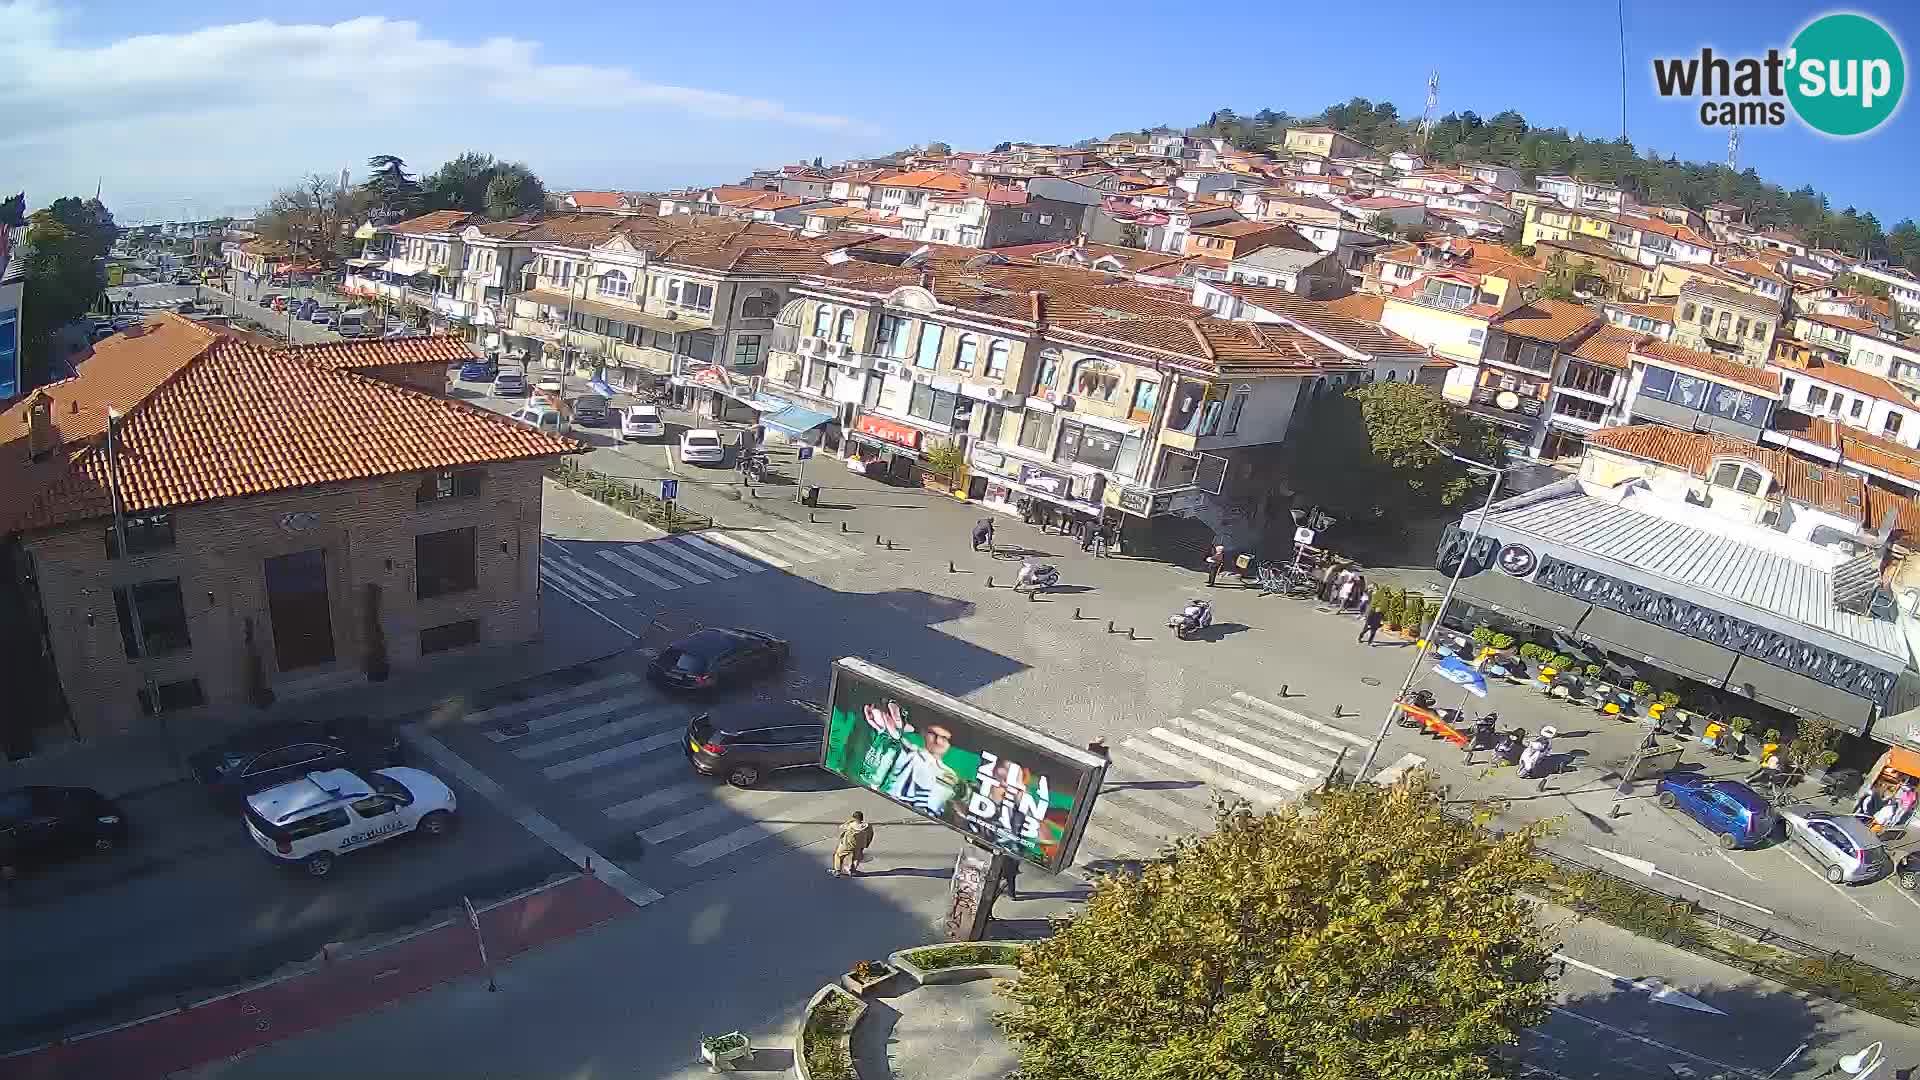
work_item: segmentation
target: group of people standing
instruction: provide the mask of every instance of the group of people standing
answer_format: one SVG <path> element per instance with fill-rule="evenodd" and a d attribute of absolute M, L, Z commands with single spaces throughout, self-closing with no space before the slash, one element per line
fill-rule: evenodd
<path fill-rule="evenodd" d="M 1902 825 L 1909 821 L 1920 797 L 1914 778 L 1907 778 L 1895 789 L 1889 790 L 1879 785 L 1871 785 L 1861 795 L 1854 808 L 1854 815 L 1870 822 L 1874 831 L 1878 832 L 1888 827 Z"/>

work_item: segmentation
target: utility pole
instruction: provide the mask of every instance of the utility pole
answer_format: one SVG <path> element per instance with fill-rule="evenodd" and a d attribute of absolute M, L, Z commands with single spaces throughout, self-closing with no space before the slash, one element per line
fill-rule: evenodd
<path fill-rule="evenodd" d="M 1418 128 L 1422 150 L 1430 152 L 1431 135 L 1436 121 L 1439 82 L 1437 69 L 1430 71 L 1427 81 L 1427 91 L 1424 111 Z"/>

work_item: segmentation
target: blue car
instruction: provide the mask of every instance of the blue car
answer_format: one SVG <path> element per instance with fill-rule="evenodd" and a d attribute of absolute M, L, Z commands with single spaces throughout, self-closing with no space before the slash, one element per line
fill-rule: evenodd
<path fill-rule="evenodd" d="M 498 363 L 490 359 L 468 361 L 460 368 L 459 379 L 465 382 L 487 382 L 493 380 L 498 372 Z"/>
<path fill-rule="evenodd" d="M 1716 835 L 1720 846 L 1729 849 L 1753 847 L 1773 836 L 1779 820 L 1770 804 L 1758 793 L 1744 783 L 1730 780 L 1713 780 L 1700 773 L 1667 773 L 1657 784 L 1657 800 L 1661 806 L 1682 811 Z"/>

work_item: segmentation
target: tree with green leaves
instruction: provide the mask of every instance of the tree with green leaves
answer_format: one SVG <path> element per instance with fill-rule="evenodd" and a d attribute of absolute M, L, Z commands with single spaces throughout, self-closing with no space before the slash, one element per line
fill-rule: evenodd
<path fill-rule="evenodd" d="M 1458 505 L 1486 486 L 1485 477 L 1458 464 L 1448 453 L 1495 465 L 1504 459 L 1504 447 L 1496 430 L 1481 418 L 1452 406 L 1431 389 L 1410 382 L 1373 382 L 1342 394 L 1326 393 L 1303 403 L 1280 455 L 1297 504 L 1322 506 L 1335 515 L 1353 521 L 1378 520 L 1390 511 L 1403 515 L 1440 512 Z"/>
<path fill-rule="evenodd" d="M 105 259 L 119 233 L 112 214 L 100 200 L 64 197 L 25 218 L 26 249 L 22 258 L 25 269 L 20 334 L 21 391 L 46 383 L 53 376 L 54 340 L 59 330 L 87 313 L 98 303 L 105 288 Z"/>
<path fill-rule="evenodd" d="M 1367 225 L 1369 230 L 1383 237 L 1393 238 L 1398 234 L 1399 228 L 1393 219 L 1385 213 L 1377 213 L 1368 219 Z"/>
<path fill-rule="evenodd" d="M 537 176 L 523 163 L 496 160 L 492 155 L 477 151 L 466 151 L 445 163 L 423 181 L 425 209 L 466 211 L 499 219 L 505 219 L 545 209 L 546 189 Z"/>
<path fill-rule="evenodd" d="M 1540 881 L 1544 867 L 1531 851 L 1538 826 L 1497 837 L 1446 815 L 1426 773 L 1387 789 L 1364 784 L 1315 793 L 1305 803 L 1258 814 L 1244 807 L 1222 811 L 1213 835 L 1180 840 L 1138 876 L 1099 877 L 1085 910 L 1022 952 L 1020 977 L 1002 991 L 1016 1004 L 999 1022 L 1018 1052 L 1022 1080 L 1309 1080 L 1391 1077 L 1419 1080 L 1482 1080 L 1507 1074 L 1499 1053 L 1545 1017 L 1553 999 L 1553 940 L 1523 889 Z"/>
<path fill-rule="evenodd" d="M 524 163 L 499 163 L 488 183 L 485 201 L 485 214 L 496 220 L 505 220 L 545 210 L 547 194 L 543 184 Z"/>
<path fill-rule="evenodd" d="M 382 224 L 402 220 L 417 213 L 421 205 L 423 193 L 420 183 L 407 169 L 404 159 L 392 154 L 379 154 L 368 159 L 369 177 L 360 185 L 371 215 Z"/>

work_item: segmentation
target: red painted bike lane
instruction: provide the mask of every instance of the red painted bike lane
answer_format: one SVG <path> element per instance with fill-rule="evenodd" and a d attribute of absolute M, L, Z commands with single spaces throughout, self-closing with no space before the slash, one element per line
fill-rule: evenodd
<path fill-rule="evenodd" d="M 0 1080 L 113 1077 L 128 1080 L 163 1077 L 340 1022 L 448 981 L 482 972 L 472 927 L 462 918 L 385 946 L 257 987 L 224 995 L 114 1029 L 0 1060 Z M 579 876 L 496 905 L 478 913 L 489 957 L 498 963 L 534 947 L 581 931 L 635 908 L 616 891 L 590 876 Z"/>

